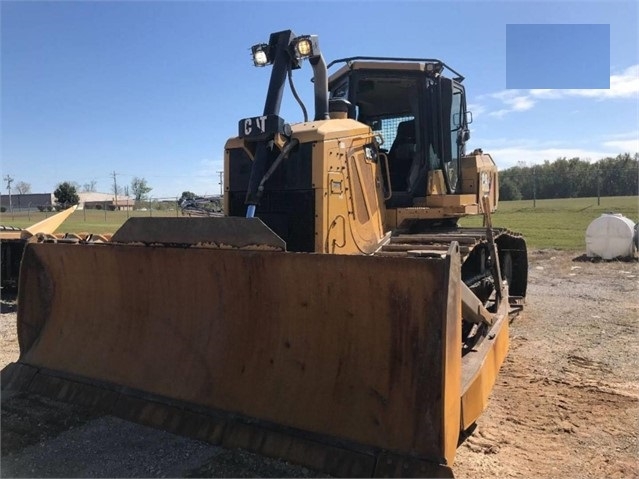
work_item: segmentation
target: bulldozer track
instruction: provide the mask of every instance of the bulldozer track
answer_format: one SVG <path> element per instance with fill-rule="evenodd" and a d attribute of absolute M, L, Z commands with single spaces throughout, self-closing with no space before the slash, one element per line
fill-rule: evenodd
<path fill-rule="evenodd" d="M 375 256 L 398 257 L 443 257 L 453 242 L 458 242 L 462 265 L 462 280 L 472 289 L 476 291 L 484 283 L 493 281 L 490 269 L 490 260 L 488 232 L 486 228 L 466 227 L 439 227 L 412 233 L 402 232 L 392 236 L 375 254 Z M 510 315 L 516 315 L 522 310 L 525 301 L 528 265 L 525 240 L 521 234 L 506 228 L 492 228 L 494 242 L 498 245 L 500 268 L 506 271 L 506 277 L 510 288 L 509 301 L 511 308 Z"/>
<path fill-rule="evenodd" d="M 486 228 L 458 228 L 434 229 L 415 234 L 403 233 L 391 237 L 389 242 L 381 247 L 374 255 L 381 256 L 426 256 L 430 254 L 439 256 L 446 253 L 452 242 L 458 242 L 462 256 L 462 261 L 466 260 L 473 249 L 479 245 L 488 242 Z M 523 239 L 522 235 L 505 228 L 495 228 L 494 232 L 495 240 L 501 237 L 508 237 Z"/>

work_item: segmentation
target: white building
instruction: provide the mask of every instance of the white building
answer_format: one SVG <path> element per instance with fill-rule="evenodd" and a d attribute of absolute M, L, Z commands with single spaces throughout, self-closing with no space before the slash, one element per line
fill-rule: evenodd
<path fill-rule="evenodd" d="M 117 196 L 117 204 L 113 194 L 114 193 L 84 192 L 78 193 L 80 200 L 80 202 L 77 209 L 97 209 L 120 210 L 132 210 L 135 202 L 134 198 L 130 196 L 120 195 Z"/>

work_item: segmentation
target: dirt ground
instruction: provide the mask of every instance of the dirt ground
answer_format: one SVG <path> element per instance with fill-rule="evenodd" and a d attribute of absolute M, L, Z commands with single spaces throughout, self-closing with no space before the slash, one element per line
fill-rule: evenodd
<path fill-rule="evenodd" d="M 638 263 L 574 261 L 576 255 L 551 251 L 537 251 L 530 255 L 531 266 L 526 311 L 511 326 L 511 350 L 494 389 L 488 409 L 478 422 L 478 429 L 459 449 L 454 469 L 457 477 L 547 477 L 602 478 L 639 477 L 639 361 L 638 357 L 639 305 L 638 287 L 639 267 Z"/>
<path fill-rule="evenodd" d="M 7 295 L 3 290 L 0 302 L 0 369 L 4 368 L 8 364 L 16 360 L 19 354 L 19 349 L 17 337 L 16 322 L 16 314 L 15 291 L 10 291 Z"/>
<path fill-rule="evenodd" d="M 453 469 L 457 478 L 519 477 L 610 478 L 639 477 L 639 334 L 639 264 L 635 262 L 594 262 L 579 260 L 574 253 L 544 250 L 530 253 L 530 276 L 526 311 L 511 324 L 511 349 L 491 397 L 488 409 L 480 419 L 476 431 L 460 446 Z M 128 423 L 116 418 L 87 416 L 83 411 L 42 399 L 18 397 L 2 398 L 2 476 L 41 477 L 51 476 L 82 477 L 313 477 L 313 471 L 239 451 L 230 451 Z M 18 354 L 14 306 L 11 301 L 3 301 L 0 322 L 0 367 L 15 360 Z M 92 458 L 79 465 L 73 458 L 78 456 Z M 42 452 L 48 449 L 54 450 L 56 460 Z"/>

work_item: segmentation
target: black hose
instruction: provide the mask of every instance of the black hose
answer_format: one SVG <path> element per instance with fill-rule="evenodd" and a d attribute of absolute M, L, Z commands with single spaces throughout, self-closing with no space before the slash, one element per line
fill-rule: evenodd
<path fill-rule="evenodd" d="M 290 66 L 289 65 L 288 72 L 288 77 L 289 85 L 291 89 L 293 96 L 300 106 L 303 112 L 304 118 L 304 122 L 308 122 L 308 114 L 305 106 L 298 94 L 295 88 L 292 78 L 292 70 Z"/>
<path fill-rule="evenodd" d="M 271 166 L 265 174 L 259 184 L 257 191 L 257 197 L 258 201 L 262 197 L 265 183 L 279 166 L 281 162 L 285 159 L 293 148 L 299 144 L 299 139 L 293 138 L 283 147 L 279 155 L 274 161 Z"/>

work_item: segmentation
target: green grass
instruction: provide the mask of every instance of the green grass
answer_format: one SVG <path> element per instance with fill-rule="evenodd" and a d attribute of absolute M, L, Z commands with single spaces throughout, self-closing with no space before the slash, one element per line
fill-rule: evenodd
<path fill-rule="evenodd" d="M 585 250 L 585 231 L 590 222 L 604 213 L 611 212 L 620 213 L 634 221 L 639 222 L 639 196 L 627 197 L 603 197 L 597 206 L 597 198 L 588 198 L 537 200 L 535 207 L 532 200 L 522 201 L 500 202 L 498 210 L 493 216 L 493 224 L 498 227 L 505 227 L 523 234 L 530 249 L 540 249 L 551 248 L 567 250 Z M 129 216 L 179 216 L 179 211 L 111 211 L 85 210 L 76 212 L 59 228 L 58 232 L 114 233 Z M 14 214 L 6 213 L 0 214 L 0 224 L 22 227 L 27 227 L 51 215 L 51 213 Z M 466 217 L 460 222 L 464 226 L 482 226 L 482 217 Z"/>
<path fill-rule="evenodd" d="M 551 248 L 565 250 L 585 250 L 585 233 L 588 226 L 594 219 L 605 213 L 613 212 L 622 214 L 635 222 L 639 222 L 639 196 L 627 196 L 625 197 L 602 197 L 598 206 L 596 198 L 580 198 L 541 200 L 537 200 L 535 207 L 532 200 L 500 202 L 498 206 L 498 210 L 493 216 L 493 225 L 497 227 L 505 227 L 523 234 L 526 239 L 529 249 L 542 249 Z M 460 222 L 464 226 L 482 226 L 482 217 L 467 217 Z"/>
<path fill-rule="evenodd" d="M 181 216 L 180 212 L 166 210 L 140 211 L 129 211 L 80 210 L 82 211 L 76 211 L 68 218 L 56 232 L 93 233 L 105 234 L 114 232 L 130 217 L 172 217 Z M 0 224 L 25 228 L 46 218 L 51 217 L 54 213 L 31 212 L 31 213 L 22 212 L 13 214 L 7 212 L 0 214 Z"/>

